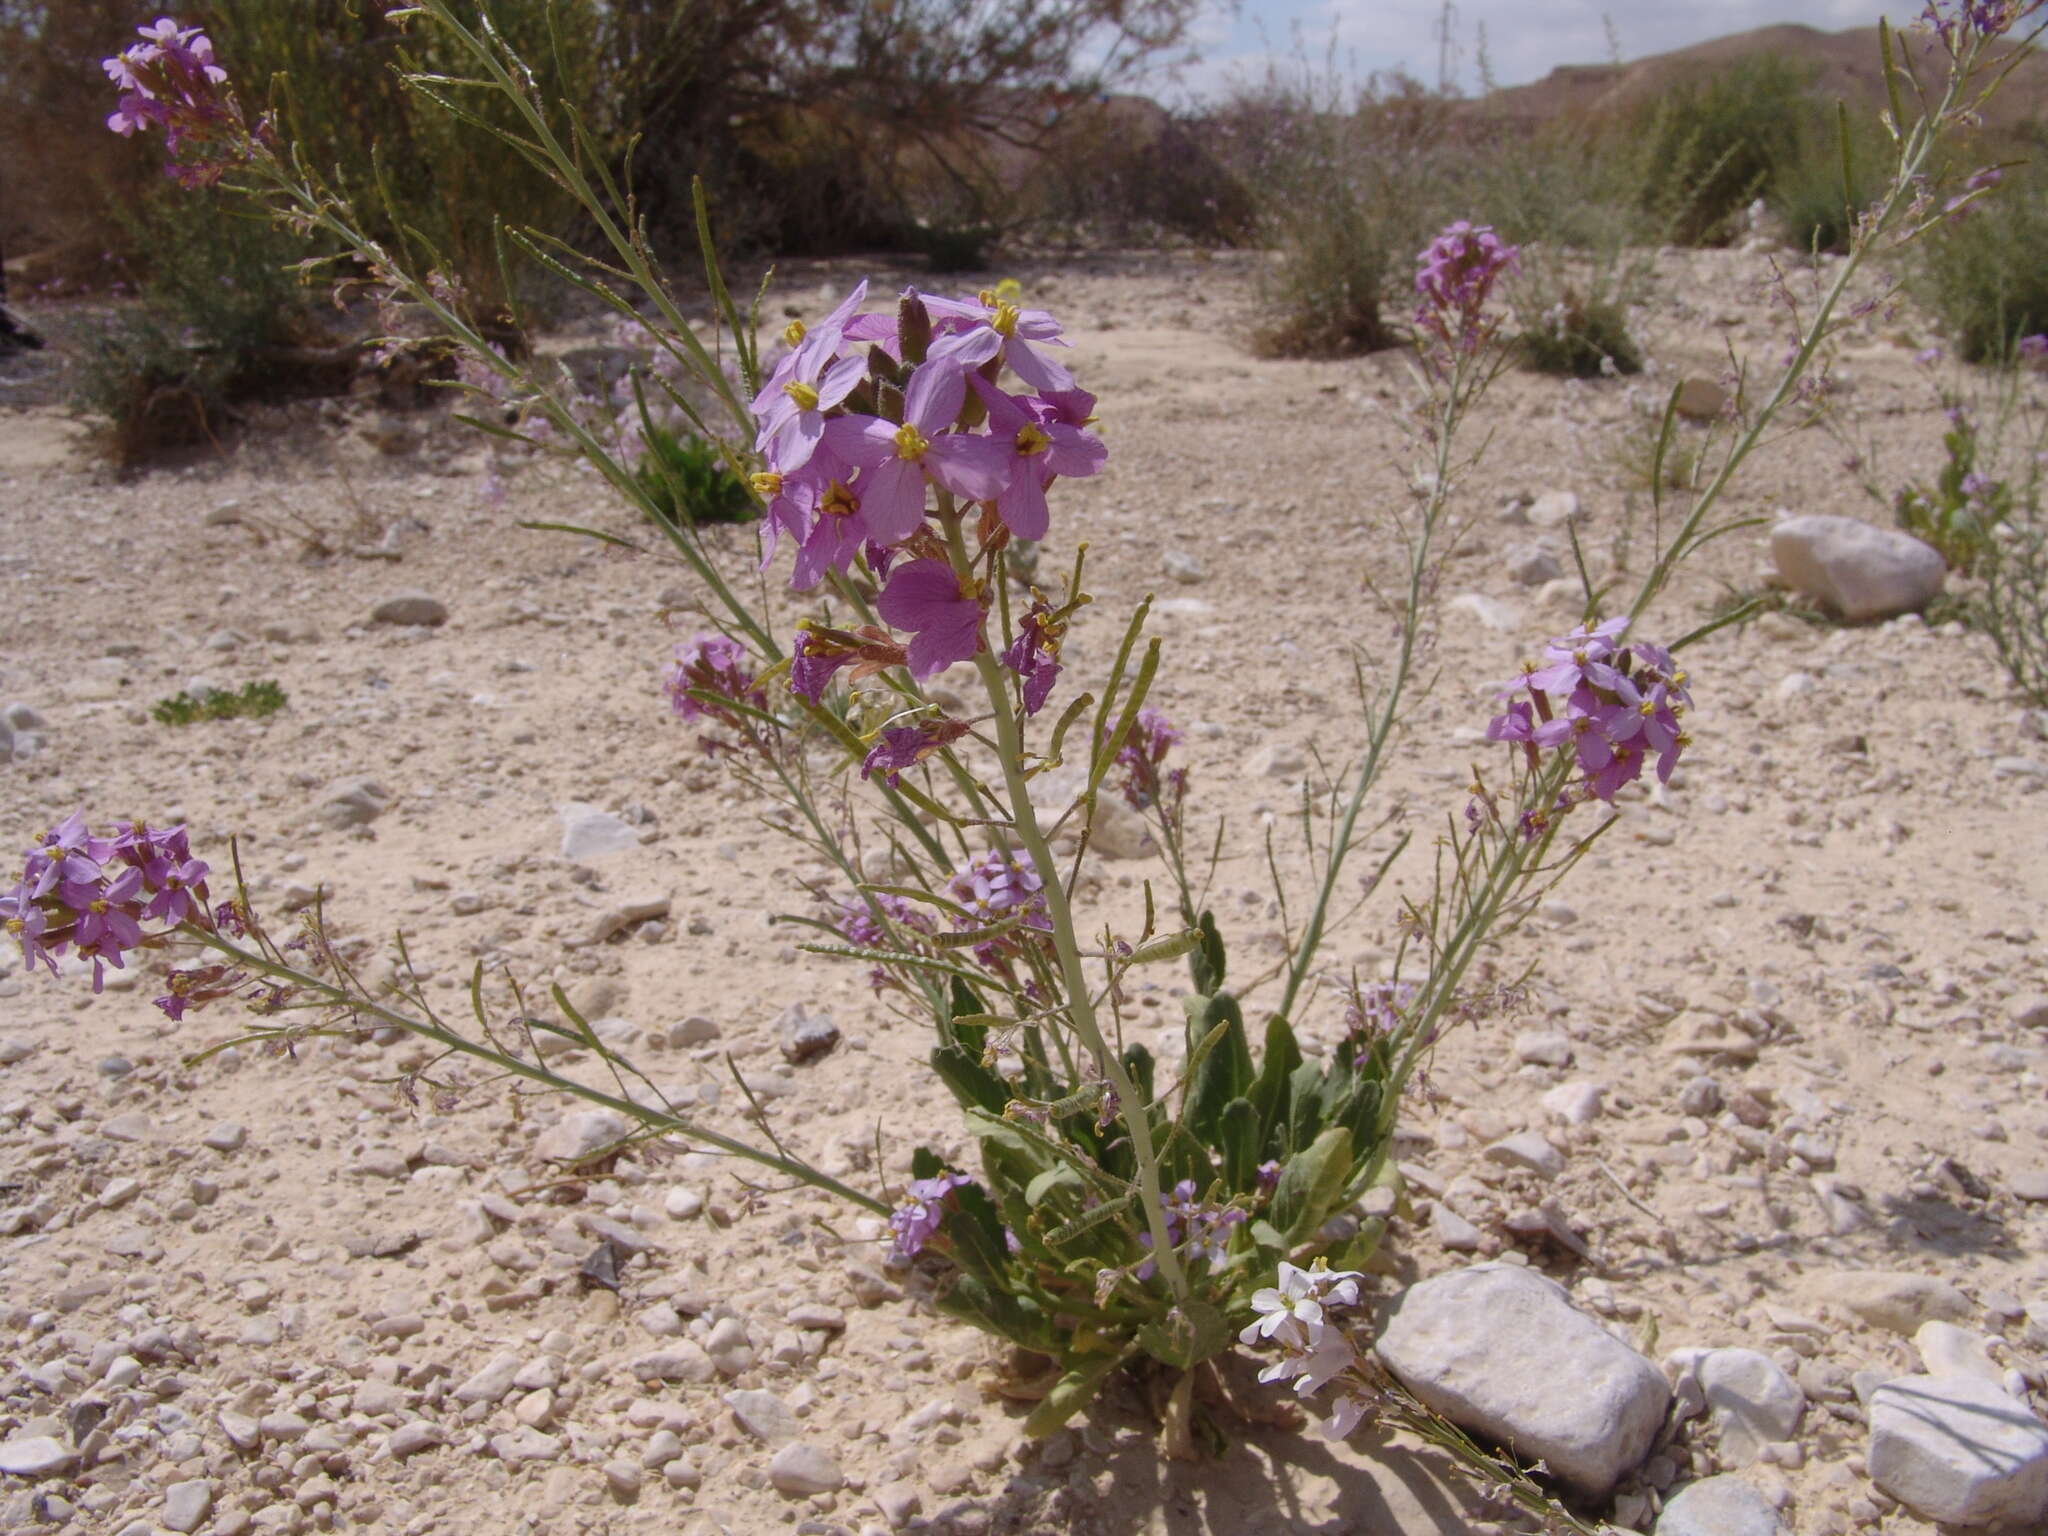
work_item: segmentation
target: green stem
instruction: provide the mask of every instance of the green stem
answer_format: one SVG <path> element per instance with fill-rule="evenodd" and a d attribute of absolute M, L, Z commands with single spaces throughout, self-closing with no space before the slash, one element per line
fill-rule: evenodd
<path fill-rule="evenodd" d="M 690 1138 L 767 1167 L 880 1214 L 889 1215 L 890 1207 L 812 1167 L 713 1132 L 671 1114 L 652 1111 L 628 1098 L 585 1085 L 436 1025 L 400 1013 L 257 952 L 242 948 L 213 931 L 187 922 L 179 931 L 237 963 L 319 995 L 327 1006 L 339 1007 L 432 1041 L 447 1050 L 464 1054 L 553 1090 L 571 1094 L 657 1130 Z"/>
<path fill-rule="evenodd" d="M 1177 1301 L 1188 1298 L 1189 1284 L 1166 1227 L 1158 1159 L 1148 1122 L 1152 1106 L 1144 1102 L 1120 1059 L 1101 1032 L 1075 930 L 1072 909 L 1053 854 L 1038 821 L 1023 771 L 1022 733 L 997 661 L 983 634 L 983 646 L 974 659 L 993 712 L 1000 764 L 1011 805 L 1012 828 L 1038 871 L 1067 1002 L 1066 1013 L 1082 1043 L 1099 1064 L 1118 1096 L 1121 1117 L 1130 1134 L 1142 1205 L 1153 1244 L 1153 1260 Z M 973 577 L 958 514 L 944 497 L 940 516 L 955 571 L 964 582 Z"/>

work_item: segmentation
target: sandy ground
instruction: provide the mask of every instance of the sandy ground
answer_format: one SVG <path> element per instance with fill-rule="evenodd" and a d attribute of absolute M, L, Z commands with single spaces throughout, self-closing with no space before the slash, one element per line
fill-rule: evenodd
<path fill-rule="evenodd" d="M 1032 1444 L 991 1386 L 989 1348 L 882 1274 L 873 1225 L 702 1156 L 651 1151 L 566 1182 L 534 1150 L 567 1107 L 490 1084 L 410 1105 L 392 1083 L 419 1048 L 340 1041 L 184 1063 L 233 1027 L 220 1011 L 168 1026 L 133 972 L 102 995 L 26 977 L 8 952 L 0 980 L 0 1438 L 53 1433 L 86 1453 L 66 1474 L 0 1481 L 0 1529 L 153 1531 L 200 1505 L 196 1530 L 829 1532 L 925 1522 L 942 1531 L 1418 1533 L 1496 1529 L 1414 1452 L 1264 1433 L 1210 1466 L 1161 1462 L 1140 1404 L 1112 1397 L 1078 1429 Z M 481 499 L 482 449 L 464 429 L 313 406 L 266 414 L 231 456 L 114 485 L 61 452 L 71 430 L 46 412 L 0 412 L 1 695 L 46 717 L 37 753 L 0 769 L 0 840 L 21 847 L 70 810 L 191 823 L 195 849 L 224 863 L 230 833 L 272 913 L 322 891 L 337 934 L 377 944 L 402 929 L 430 999 L 459 1012 L 474 961 L 566 987 L 724 1130 L 745 1128 L 722 1055 L 762 1085 L 783 1139 L 854 1181 L 898 1179 L 918 1141 L 963 1150 L 952 1103 L 924 1073 L 922 1030 L 769 922 L 817 872 L 668 715 L 657 685 L 688 595 L 676 566 L 509 526 L 515 516 L 625 525 L 588 480 L 539 467 L 515 476 L 506 513 Z M 2042 940 L 2048 752 L 1980 637 L 1916 619 L 1841 631 L 1773 615 L 1693 651 L 1696 746 L 1667 795 L 1625 797 L 1623 822 L 1497 957 L 1500 976 L 1539 961 L 1526 1012 L 1446 1039 L 1402 1133 L 1411 1205 L 1392 1226 L 1382 1289 L 1469 1261 L 1444 1245 L 1438 1201 L 1477 1228 L 1481 1253 L 1523 1254 L 1649 1353 L 1741 1343 L 1778 1357 L 1810 1398 L 1798 1437 L 1746 1471 L 1801 1533 L 1929 1530 L 1870 1488 L 1854 1374 L 1917 1369 L 1911 1342 L 1841 1306 L 1844 1269 L 1942 1276 L 2042 1407 L 2048 1203 L 2048 1038 L 2018 1018 L 2048 983 Z M 1260 845 L 1302 773 L 1258 774 L 1276 743 L 1342 765 L 1363 740 L 1348 658 L 1386 632 L 1364 589 L 1395 568 L 1391 515 L 1413 505 L 1401 359 L 1308 363 L 1252 360 L 1244 264 L 1146 255 L 1016 270 L 1031 297 L 1066 320 L 1113 450 L 1104 476 L 1057 492 L 1048 570 L 1086 538 L 1098 617 L 1068 652 L 1082 678 L 1105 665 L 1128 607 L 1153 591 L 1168 660 L 1156 701 L 1185 724 L 1198 841 L 1226 825 L 1214 904 L 1246 972 L 1280 943 Z M 1434 830 L 1461 809 L 1492 682 L 1573 617 L 1573 602 L 1510 577 L 1510 547 L 1548 542 L 1515 498 L 1576 492 L 1594 565 L 1645 563 L 1654 519 L 1616 457 L 1673 377 L 1722 372 L 1725 345 L 1777 355 L 1762 255 L 1665 254 L 1642 326 L 1658 372 L 1645 382 L 1505 377 L 1489 407 L 1493 446 L 1460 495 L 1471 530 L 1441 589 L 1512 604 L 1499 631 L 1453 601 L 1435 631 L 1436 688 L 1414 712 L 1380 805 L 1418 846 L 1328 953 L 1368 971 L 1391 956 L 1396 894 L 1420 889 Z M 1940 430 L 1916 317 L 1876 315 L 1844 341 L 1837 408 L 1901 470 L 1931 473 Z M 1755 460 L 1737 505 L 1875 516 L 1829 435 L 1805 431 Z M 839 1492 L 787 1496 L 723 1395 L 769 1390 L 846 1477 Z M 1755 530 L 1712 548 L 1647 621 L 1674 637 L 1767 564 Z M 290 706 L 266 720 L 160 727 L 148 705 L 185 687 L 279 680 Z M 1620 1513 L 1647 1529 L 1659 1491 L 1717 1465 L 1713 1435 L 1694 1425 L 1625 1487 Z M 639 843 L 576 865 L 559 855 L 568 802 L 622 814 Z M 846 1038 L 829 1057 L 785 1070 L 772 1024 L 795 1003 L 831 1014 Z M 644 1385 L 629 1361 L 717 1331 L 726 1375 Z M 1567 1163 L 1551 1182 L 1482 1159 L 1487 1142 L 1539 1127 Z M 452 614 L 438 630 L 369 625 L 373 605 L 405 588 L 431 592 Z M 814 316 L 858 274 L 846 265 L 786 272 L 779 295 Z M 577 1276 L 605 1230 L 638 1236 L 616 1295 Z M 389 808 L 348 830 L 320 814 L 336 784 L 376 783 Z M 1090 907 L 1128 912 L 1147 861 L 1106 862 Z M 665 897 L 667 920 L 591 945 L 606 909 Z M 1603 1086 L 1599 1116 L 1571 1126 L 1543 1102 L 1561 1082 Z M 1547 1205 L 1585 1251 L 1518 1235 L 1508 1219 Z M 1171 1050 L 1180 1010 L 1161 981 L 1136 1010 Z M 455 1390 L 502 1356 L 518 1379 L 474 1403 Z M 1298 914 L 1305 866 L 1279 841 Z M 1193 556 L 1199 579 L 1169 579 L 1166 552 Z M 1328 994 L 1304 1028 L 1335 1036 Z"/>

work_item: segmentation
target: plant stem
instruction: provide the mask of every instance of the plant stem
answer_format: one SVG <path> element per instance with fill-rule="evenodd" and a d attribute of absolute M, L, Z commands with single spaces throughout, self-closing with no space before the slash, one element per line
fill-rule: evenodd
<path fill-rule="evenodd" d="M 555 1091 L 569 1093 L 658 1130 L 704 1142 L 730 1154 L 756 1162 L 879 1214 L 888 1215 L 890 1207 L 810 1166 L 705 1129 L 671 1114 L 654 1112 L 624 1096 L 611 1094 L 562 1076 L 541 1065 L 530 1063 L 440 1026 L 405 1015 L 257 952 L 242 948 L 213 931 L 186 922 L 179 931 L 237 963 L 320 995 L 325 1005 L 342 1008 L 431 1041 L 448 1050 L 464 1054 Z"/>

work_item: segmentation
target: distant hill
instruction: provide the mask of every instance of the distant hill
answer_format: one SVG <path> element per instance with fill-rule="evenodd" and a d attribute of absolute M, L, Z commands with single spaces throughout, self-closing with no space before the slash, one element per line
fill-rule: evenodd
<path fill-rule="evenodd" d="M 1881 111 L 1887 102 L 1876 26 L 1829 32 L 1798 24 L 1777 24 L 1625 63 L 1560 66 L 1542 80 L 1493 92 L 1471 105 L 1486 115 L 1534 124 L 1564 116 L 1621 114 L 1657 98 L 1674 85 L 1709 76 L 1748 56 L 1768 54 L 1810 67 L 1817 96 L 1846 101 L 1852 110 Z M 1989 126 L 2000 127 L 2048 118 L 2048 56 L 2033 50 L 2001 88 L 1985 115 Z M 1894 34 L 1902 59 L 1910 59 L 1920 79 L 1931 86 L 1940 79 L 1945 61 L 1934 38 L 1908 29 Z"/>

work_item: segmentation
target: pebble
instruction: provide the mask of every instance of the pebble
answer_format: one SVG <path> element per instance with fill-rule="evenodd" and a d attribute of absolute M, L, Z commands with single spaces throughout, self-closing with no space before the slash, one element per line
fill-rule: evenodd
<path fill-rule="evenodd" d="M 771 1459 L 768 1473 L 771 1484 L 780 1492 L 793 1498 L 834 1492 L 844 1486 L 844 1475 L 836 1461 L 823 1450 L 801 1439 L 782 1446 Z"/>
<path fill-rule="evenodd" d="M 568 802 L 558 807 L 557 813 L 564 829 L 560 850 L 563 858 L 576 862 L 626 851 L 640 846 L 639 831 L 619 818 L 584 802 Z"/>
<path fill-rule="evenodd" d="M 1778 573 L 1787 585 L 1853 623 L 1884 619 L 1920 609 L 1943 591 L 1947 566 L 1938 552 L 1908 534 L 1875 526 L 1856 518 L 1830 515 L 1806 515 L 1783 519 L 1770 530 L 1771 554 Z"/>
<path fill-rule="evenodd" d="M 703 1347 L 690 1340 L 680 1340 L 673 1345 L 634 1358 L 628 1366 L 637 1378 L 643 1381 L 678 1381 L 702 1383 L 712 1380 L 717 1374 L 717 1367 Z"/>
<path fill-rule="evenodd" d="M 1886 1382 L 1871 1396 L 1867 1466 L 1875 1486 L 1925 1519 L 1965 1526 L 2005 1525 L 2017 1530 L 2039 1530 L 2048 1517 L 2048 1426 L 1998 1388 L 1972 1377 L 1913 1375 Z"/>
<path fill-rule="evenodd" d="M 799 1433 L 798 1421 L 785 1402 L 773 1393 L 757 1389 L 727 1391 L 723 1399 L 739 1423 L 749 1434 L 766 1443 L 779 1446 L 794 1441 Z"/>
<path fill-rule="evenodd" d="M 1465 593 L 1452 598 L 1446 606 L 1450 611 L 1467 614 L 1488 630 L 1503 633 L 1512 633 L 1521 626 L 1521 612 L 1515 605 L 1480 593 Z"/>
<path fill-rule="evenodd" d="M 425 592 L 410 590 L 393 594 L 380 602 L 371 610 L 370 623 L 420 627 L 437 627 L 446 623 L 449 615 L 446 605 Z"/>
<path fill-rule="evenodd" d="M 1166 574 L 1175 581 L 1184 584 L 1197 584 L 1205 579 L 1206 572 L 1199 559 L 1183 551 L 1169 550 L 1163 555 L 1162 566 Z"/>
<path fill-rule="evenodd" d="M 1546 1092 L 1540 1101 L 1546 1112 L 1570 1124 L 1586 1125 L 1600 1116 L 1606 1091 L 1603 1084 L 1581 1081 L 1560 1083 Z"/>
<path fill-rule="evenodd" d="M 775 1022 L 774 1032 L 782 1054 L 793 1065 L 804 1064 L 830 1053 L 841 1040 L 840 1031 L 829 1014 L 808 1012 L 802 1004 L 795 1004 L 784 1011 Z"/>
<path fill-rule="evenodd" d="M 1778 1536 L 1780 1528 L 1775 1510 L 1764 1494 L 1738 1476 L 1718 1475 L 1685 1485 L 1666 1504 L 1654 1529 L 1655 1536 Z"/>
<path fill-rule="evenodd" d="M 1423 1402 L 1462 1427 L 1515 1446 L 1526 1459 L 1543 1458 L 1554 1474 L 1591 1497 L 1603 1498 L 1621 1476 L 1643 1460 L 1663 1423 L 1671 1392 L 1656 1366 L 1573 1307 L 1563 1289 L 1543 1276 L 1516 1265 L 1484 1264 L 1432 1278 L 1408 1289 L 1399 1299 L 1375 1347 L 1387 1367 Z"/>
<path fill-rule="evenodd" d="M 2048 994 L 2034 993 L 2016 999 L 2010 1007 L 2009 1016 L 2014 1023 L 2027 1028 L 2048 1029 Z"/>
<path fill-rule="evenodd" d="M 1538 496 L 1528 508 L 1527 519 L 1530 524 L 1543 528 L 1556 528 L 1582 520 L 1582 509 L 1580 499 L 1575 493 L 1567 491 L 1551 491 Z"/>
<path fill-rule="evenodd" d="M 532 1461 L 549 1462 L 559 1459 L 565 1450 L 564 1441 L 529 1425 L 524 1425 L 518 1429 L 493 1436 L 488 1443 L 492 1453 L 502 1461 L 513 1463 Z"/>
<path fill-rule="evenodd" d="M 429 1421 L 419 1420 L 402 1425 L 388 1436 L 385 1442 L 386 1448 L 393 1457 L 402 1459 L 446 1443 L 446 1434 L 439 1426 Z"/>
<path fill-rule="evenodd" d="M 1285 779 L 1301 774 L 1307 767 L 1307 757 L 1299 747 L 1287 742 L 1269 742 L 1256 749 L 1244 760 L 1242 771 L 1244 777 L 1255 778 Z"/>
<path fill-rule="evenodd" d="M 2012 1193 L 2020 1200 L 2035 1203 L 2048 1202 L 2048 1168 L 2020 1170 L 2011 1175 L 2009 1182 Z"/>
<path fill-rule="evenodd" d="M 12 1065 L 24 1060 L 34 1053 L 35 1047 L 33 1043 L 20 1037 L 8 1037 L 0 1040 L 0 1065 Z"/>
<path fill-rule="evenodd" d="M 246 1143 L 247 1130 L 237 1122 L 218 1123 L 201 1138 L 203 1145 L 210 1149 L 225 1153 L 237 1151 Z"/>
<path fill-rule="evenodd" d="M 1548 1179 L 1554 1179 L 1563 1173 L 1566 1165 L 1563 1155 L 1539 1132 L 1522 1132 L 1504 1138 L 1486 1147 L 1482 1155 L 1486 1161 L 1509 1167 L 1525 1169 Z"/>
<path fill-rule="evenodd" d="M 109 1118 L 99 1125 L 99 1134 L 107 1140 L 126 1143 L 136 1143 L 145 1140 L 151 1132 L 151 1122 L 147 1116 L 140 1113 L 128 1113 Z"/>
<path fill-rule="evenodd" d="M 1697 424 L 1712 423 L 1722 418 L 1729 410 L 1733 402 L 1727 389 L 1713 380 L 1694 376 L 1683 379 L 1676 390 L 1673 408 L 1678 416 Z"/>
<path fill-rule="evenodd" d="M 391 796 L 381 784 L 365 777 L 334 779 L 321 791 L 314 811 L 327 825 L 336 830 L 345 830 L 373 822 L 390 808 Z"/>
<path fill-rule="evenodd" d="M 1913 1335 L 1913 1343 L 1920 1357 L 1924 1373 L 1936 1376 L 1970 1376 L 2002 1388 L 2004 1372 L 1991 1358 L 1986 1340 L 1982 1335 L 1948 1322 L 1931 1321 L 1922 1325 Z"/>
<path fill-rule="evenodd" d="M 10 1439 L 0 1443 L 0 1473 L 24 1477 L 38 1477 L 67 1470 L 77 1461 L 77 1452 L 52 1436 L 41 1435 Z"/>
<path fill-rule="evenodd" d="M 573 1164 L 585 1161 L 628 1134 L 631 1127 L 625 1117 L 612 1110 L 589 1109 L 566 1112 L 537 1138 L 534 1147 L 535 1156 L 545 1160 Z"/>
<path fill-rule="evenodd" d="M 1570 1065 L 1573 1058 L 1573 1047 L 1569 1038 L 1561 1032 L 1549 1031 L 1521 1031 L 1514 1037 L 1513 1048 L 1516 1059 L 1525 1064 L 1544 1065 L 1562 1068 Z"/>
<path fill-rule="evenodd" d="M 605 1462 L 602 1469 L 609 1493 L 622 1502 L 628 1502 L 636 1498 L 641 1491 L 643 1476 L 641 1467 L 630 1460 L 616 1459 Z"/>
<path fill-rule="evenodd" d="M 1806 1404 L 1802 1390 L 1769 1356 L 1747 1348 L 1725 1348 L 1705 1351 L 1696 1364 L 1699 1382 L 1716 1429 L 1721 1457 L 1729 1466 L 1742 1467 L 1756 1461 L 1765 1445 L 1794 1438 Z"/>
<path fill-rule="evenodd" d="M 1809 1282 L 1808 1291 L 1814 1299 L 1839 1305 L 1869 1324 L 1910 1338 L 1924 1322 L 1932 1320 L 1960 1323 L 1974 1319 L 1977 1309 L 1961 1291 L 1942 1279 L 1917 1273 L 1882 1271 L 1831 1271 L 1818 1274 Z"/>
<path fill-rule="evenodd" d="M 523 1362 L 520 1354 L 508 1352 L 498 1355 L 458 1386 L 453 1395 L 458 1402 L 465 1404 L 485 1404 L 498 1402 L 512 1390 L 515 1378 Z"/>
<path fill-rule="evenodd" d="M 175 1532 L 192 1533 L 204 1522 L 211 1510 L 214 1496 L 212 1485 L 205 1480 L 195 1479 L 172 1483 L 165 1489 L 162 1520 L 165 1525 Z"/>
<path fill-rule="evenodd" d="M 1450 1252 L 1476 1252 L 1482 1244 L 1483 1235 L 1478 1228 L 1442 1201 L 1436 1201 L 1431 1212 L 1432 1229 L 1440 1245 Z"/>
<path fill-rule="evenodd" d="M 648 891 L 608 904 L 593 917 L 586 933 L 586 940 L 592 944 L 601 944 L 618 934 L 646 922 L 666 918 L 671 911 L 672 897 L 662 892 Z"/>
<path fill-rule="evenodd" d="M 1519 545 L 1508 548 L 1506 569 L 1510 579 L 1525 587 L 1538 587 L 1563 576 L 1563 568 L 1557 556 L 1550 550 L 1540 546 Z"/>

